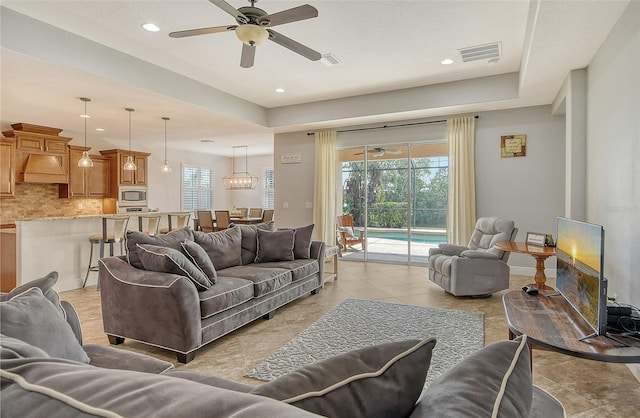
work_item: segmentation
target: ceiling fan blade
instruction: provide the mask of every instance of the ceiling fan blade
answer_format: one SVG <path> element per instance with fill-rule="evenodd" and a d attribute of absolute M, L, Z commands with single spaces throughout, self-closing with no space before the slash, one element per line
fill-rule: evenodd
<path fill-rule="evenodd" d="M 230 31 L 228 30 L 233 30 L 238 26 L 234 25 L 228 26 L 221 26 L 204 28 L 194 29 L 189 30 L 177 31 L 169 33 L 169 36 L 173 38 L 180 38 L 199 35 L 209 34 Z"/>
<path fill-rule="evenodd" d="M 320 53 L 285 36 L 281 34 L 270 29 L 267 29 L 270 35 L 268 39 L 276 43 L 313 61 L 318 61 L 321 57 Z"/>
<path fill-rule="evenodd" d="M 256 46 L 246 45 L 248 44 L 243 44 L 240 66 L 243 68 L 249 68 L 253 66 L 255 57 Z"/>
<path fill-rule="evenodd" d="M 402 154 L 402 151 L 397 149 L 385 149 L 385 151 L 387 154 L 394 155 L 398 155 Z"/>
<path fill-rule="evenodd" d="M 242 13 L 225 1 L 223 0 L 208 0 L 213 4 L 217 6 L 226 12 L 231 15 L 238 21 L 242 23 L 246 23 L 250 20 Z"/>
<path fill-rule="evenodd" d="M 259 19 L 259 22 L 264 25 L 263 22 L 268 21 L 270 24 L 266 25 L 271 27 L 284 24 L 307 19 L 318 17 L 318 10 L 309 4 L 296 7 L 272 14 L 264 16 Z"/>

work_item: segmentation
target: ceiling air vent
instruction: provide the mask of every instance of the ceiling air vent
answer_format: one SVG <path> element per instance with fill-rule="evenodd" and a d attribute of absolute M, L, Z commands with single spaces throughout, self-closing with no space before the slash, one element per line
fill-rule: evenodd
<path fill-rule="evenodd" d="M 470 47 L 459 49 L 458 51 L 463 62 L 468 62 L 480 60 L 488 60 L 501 57 L 501 42 L 497 42 L 488 44 Z"/>

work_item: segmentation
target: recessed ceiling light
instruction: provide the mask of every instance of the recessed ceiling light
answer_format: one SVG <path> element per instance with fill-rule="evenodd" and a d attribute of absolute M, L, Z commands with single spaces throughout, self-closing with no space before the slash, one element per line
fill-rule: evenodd
<path fill-rule="evenodd" d="M 281 88 L 277 88 L 276 87 L 275 92 L 280 93 L 284 93 L 285 91 L 285 89 Z"/>
<path fill-rule="evenodd" d="M 145 23 L 141 26 L 146 30 L 152 32 L 157 32 L 161 29 L 158 26 L 152 23 Z"/>
<path fill-rule="evenodd" d="M 83 114 L 79 115 L 81 118 L 90 118 L 91 116 L 87 114 Z"/>
<path fill-rule="evenodd" d="M 445 65 L 449 65 L 454 63 L 454 60 L 449 58 L 447 58 L 443 60 L 442 59 L 441 64 Z"/>
<path fill-rule="evenodd" d="M 216 141 L 213 139 L 203 139 L 199 141 L 202 143 L 213 143 Z"/>
<path fill-rule="evenodd" d="M 95 128 L 95 130 L 100 132 L 104 132 L 106 130 L 103 128 Z"/>

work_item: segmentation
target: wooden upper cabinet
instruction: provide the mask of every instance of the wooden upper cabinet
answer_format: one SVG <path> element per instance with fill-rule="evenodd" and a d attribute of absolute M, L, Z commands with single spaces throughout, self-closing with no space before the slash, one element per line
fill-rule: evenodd
<path fill-rule="evenodd" d="M 0 197 L 14 197 L 15 193 L 15 140 L 10 138 L 0 138 Z"/>
<path fill-rule="evenodd" d="M 143 152 L 117 149 L 99 151 L 102 155 L 109 158 L 111 162 L 110 189 L 111 187 L 110 197 L 117 198 L 118 190 L 118 186 L 124 185 L 129 186 L 135 185 L 138 186 L 146 186 L 148 173 L 147 160 L 151 154 Z M 128 171 L 123 169 L 124 165 L 129 155 L 132 156 L 137 167 L 136 171 Z"/>
<path fill-rule="evenodd" d="M 75 146 L 69 146 L 69 183 L 59 185 L 59 197 L 63 198 L 70 197 L 94 198 L 109 197 L 110 189 L 110 159 L 99 155 L 89 155 L 95 165 L 92 167 L 79 167 L 78 163 L 84 151 L 88 151 L 90 148 Z"/>
<path fill-rule="evenodd" d="M 69 153 L 67 145 L 73 138 L 59 137 L 60 129 L 22 123 L 11 124 L 13 130 L 3 132 L 4 136 L 16 139 L 15 164 L 15 182 L 50 183 L 69 183 Z"/>

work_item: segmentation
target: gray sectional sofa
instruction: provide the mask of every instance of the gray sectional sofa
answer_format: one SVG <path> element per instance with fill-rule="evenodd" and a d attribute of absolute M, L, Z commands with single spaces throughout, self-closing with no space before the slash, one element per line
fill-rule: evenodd
<path fill-rule="evenodd" d="M 54 272 L 6 294 L 0 294 L 0 417 L 172 417 L 204 418 L 309 417 L 325 416 L 334 418 L 383 417 L 404 418 L 487 416 L 511 418 L 542 417 L 552 418 L 564 416 L 563 406 L 547 393 L 533 386 L 526 337 L 496 343 L 479 350 L 442 375 L 427 388 L 422 390 L 436 340 L 432 338 L 394 342 L 355 350 L 299 369 L 265 384 L 255 387 L 188 370 L 175 369 L 171 363 L 113 347 L 97 345 L 83 345 L 79 318 L 71 305 L 61 301 L 53 288 L 58 274 Z"/>
<path fill-rule="evenodd" d="M 325 243 L 310 240 L 314 225 L 288 230 L 275 230 L 272 222 L 255 225 L 237 225 L 222 231 L 206 233 L 185 228 L 156 236 L 150 236 L 134 231 L 128 231 L 126 240 L 127 256 L 102 258 L 99 268 L 104 329 L 112 344 L 120 344 L 127 338 L 175 351 L 179 362 L 186 363 L 193 359 L 197 349 L 260 317 L 269 319 L 276 309 L 306 294 L 315 293 L 322 284 Z"/>

